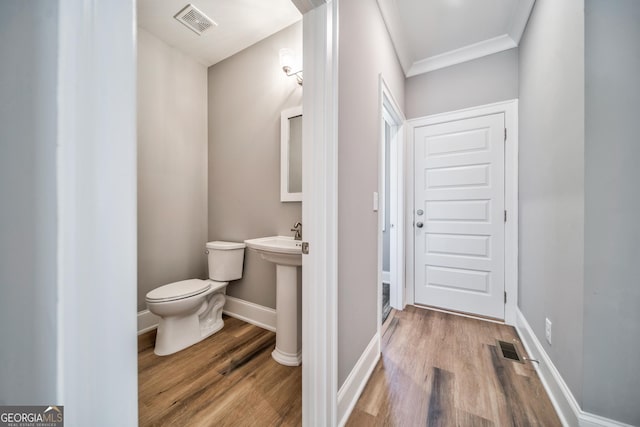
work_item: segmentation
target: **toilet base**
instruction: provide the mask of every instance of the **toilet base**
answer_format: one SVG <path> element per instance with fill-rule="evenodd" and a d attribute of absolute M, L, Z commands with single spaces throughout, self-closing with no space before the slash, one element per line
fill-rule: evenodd
<path fill-rule="evenodd" d="M 172 354 L 191 346 L 203 340 L 217 332 L 224 327 L 224 322 L 222 316 L 222 311 L 225 301 L 224 289 L 222 292 L 218 292 L 208 295 L 198 309 L 184 315 L 161 317 L 159 323 L 157 331 L 154 353 L 159 356 L 164 356 Z"/>

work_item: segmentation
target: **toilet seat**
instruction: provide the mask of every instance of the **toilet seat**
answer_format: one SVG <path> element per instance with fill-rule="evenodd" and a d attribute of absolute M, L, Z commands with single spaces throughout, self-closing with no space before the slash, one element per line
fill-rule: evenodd
<path fill-rule="evenodd" d="M 157 288 L 147 293 L 146 300 L 150 302 L 164 302 L 182 299 L 198 295 L 205 292 L 211 288 L 211 281 L 209 281 L 198 279 L 190 279 L 168 284 Z"/>

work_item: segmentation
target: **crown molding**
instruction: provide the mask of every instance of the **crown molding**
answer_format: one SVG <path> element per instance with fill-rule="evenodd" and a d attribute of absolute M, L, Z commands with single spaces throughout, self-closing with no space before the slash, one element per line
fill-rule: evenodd
<path fill-rule="evenodd" d="M 292 2 L 300 12 L 303 16 L 305 13 L 310 11 L 323 4 L 328 3 L 329 0 L 291 0 Z"/>
<path fill-rule="evenodd" d="M 513 41 L 518 45 L 524 32 L 527 23 L 532 11 L 533 7 L 535 3 L 535 0 L 523 0 L 518 2 L 517 8 L 515 12 L 513 17 L 511 26 L 508 32 L 508 34 Z"/>
<path fill-rule="evenodd" d="M 505 34 L 500 36 L 473 44 L 441 54 L 433 56 L 414 62 L 406 74 L 406 77 L 410 77 L 472 60 L 516 47 L 517 43 L 507 35 Z"/>
<path fill-rule="evenodd" d="M 409 47 L 397 6 L 394 1 L 384 0 L 377 0 L 380 11 L 395 49 L 400 64 L 407 78 L 432 71 L 472 60 L 513 48 L 518 46 L 536 0 L 522 0 L 518 2 L 512 17 L 508 32 L 502 35 L 440 54 L 421 59 L 414 58 Z"/>
<path fill-rule="evenodd" d="M 406 76 L 414 61 L 413 55 L 411 54 L 400 16 L 396 1 L 382 0 L 377 0 L 377 4 L 388 32 L 402 70 Z"/>

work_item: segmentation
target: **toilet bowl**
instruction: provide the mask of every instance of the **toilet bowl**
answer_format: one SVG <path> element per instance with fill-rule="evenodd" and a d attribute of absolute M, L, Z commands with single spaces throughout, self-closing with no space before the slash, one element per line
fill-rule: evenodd
<path fill-rule="evenodd" d="M 150 312 L 160 317 L 157 332 L 154 353 L 161 356 L 172 354 L 193 345 L 217 332 L 223 327 L 222 312 L 225 301 L 226 288 L 230 280 L 236 280 L 242 278 L 242 273 L 245 245 L 241 243 L 215 241 L 207 243 L 207 248 L 209 272 L 209 280 L 192 279 L 171 283 L 157 288 L 146 294 L 146 303 Z"/>

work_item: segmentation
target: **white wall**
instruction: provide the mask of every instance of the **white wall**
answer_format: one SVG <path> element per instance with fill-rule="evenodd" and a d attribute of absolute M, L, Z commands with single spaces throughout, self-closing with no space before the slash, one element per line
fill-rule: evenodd
<path fill-rule="evenodd" d="M 518 48 L 509 50 L 409 78 L 406 81 L 405 93 L 406 105 L 406 115 L 409 119 L 502 101 L 518 98 Z"/>
<path fill-rule="evenodd" d="M 298 85 L 295 78 L 285 76 L 279 64 L 279 50 L 284 47 L 292 48 L 298 54 L 302 55 L 302 22 L 298 22 L 209 68 L 208 73 L 208 223 L 210 240 L 225 240 L 242 242 L 246 239 L 276 235 L 294 236 L 291 229 L 296 222 L 301 220 L 301 202 L 280 202 L 280 120 L 282 110 L 302 105 L 303 87 Z M 243 279 L 231 283 L 227 288 L 228 295 L 271 308 L 276 306 L 276 270 L 273 264 L 262 259 L 255 251 L 246 249 Z"/>
<path fill-rule="evenodd" d="M 377 302 L 378 298 L 377 267 L 378 213 L 372 211 L 372 196 L 378 187 L 378 163 L 380 138 L 379 97 L 378 77 L 381 72 L 402 109 L 404 102 L 404 77 L 377 5 L 376 0 L 346 0 L 339 3 L 339 136 L 338 253 L 338 386 L 342 385 L 358 359 L 377 331 Z"/>
<path fill-rule="evenodd" d="M 519 175 L 519 307 L 541 343 L 578 401 L 582 402 L 583 342 L 584 245 L 584 19 L 584 0 L 537 0 L 519 48 Z M 544 329 L 547 316 L 553 323 L 553 345 L 546 344 Z"/>
<path fill-rule="evenodd" d="M 138 298 L 138 311 L 146 309 L 145 294 L 158 286 L 181 280 L 207 277 L 205 247 L 207 235 L 207 68 L 185 54 L 173 48 L 145 30 L 138 28 L 138 106 Z"/>
<path fill-rule="evenodd" d="M 640 279 L 636 270 L 640 259 L 640 199 L 638 162 L 640 158 L 640 102 L 640 2 L 633 0 L 587 0 L 585 16 L 586 118 L 585 167 L 585 224 L 584 361 L 583 408 L 588 411 L 634 425 L 640 425 L 640 370 L 636 364 L 640 351 Z"/>
<path fill-rule="evenodd" d="M 0 90 L 0 241 L 0 380 L 0 405 L 56 404 L 57 334 L 56 303 L 57 296 L 56 149 L 57 55 L 58 3 L 46 0 L 28 2 L 12 1 L 0 2 Z"/>

